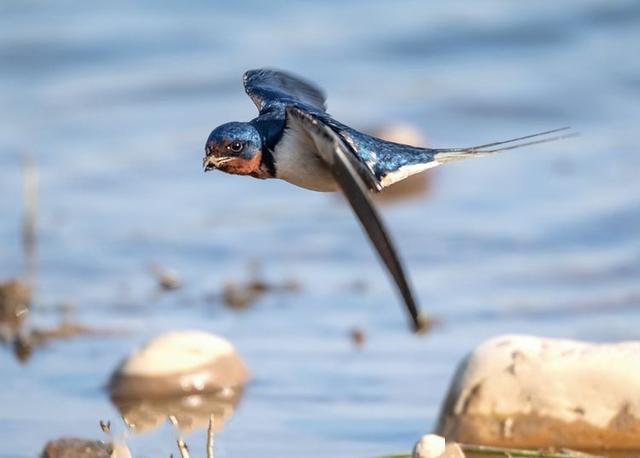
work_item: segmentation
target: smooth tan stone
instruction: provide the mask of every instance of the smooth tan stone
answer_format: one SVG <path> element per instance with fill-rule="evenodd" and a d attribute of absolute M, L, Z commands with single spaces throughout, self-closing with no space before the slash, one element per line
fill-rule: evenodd
<path fill-rule="evenodd" d="M 131 453 L 126 444 L 119 442 L 110 444 L 98 441 L 74 438 L 63 438 L 50 441 L 46 444 L 41 456 L 43 458 L 132 458 Z"/>
<path fill-rule="evenodd" d="M 477 347 L 462 363 L 457 371 L 441 411 L 437 432 L 452 441 L 512 447 L 562 447 L 582 449 L 640 449 L 640 342 L 628 342 L 613 344 L 594 344 L 582 342 L 520 335 L 495 337 Z"/>
<path fill-rule="evenodd" d="M 427 141 L 425 137 L 419 129 L 412 125 L 403 123 L 388 123 L 369 129 L 369 132 L 373 135 L 387 141 L 421 147 L 426 147 Z"/>
<path fill-rule="evenodd" d="M 114 373 L 109 384 L 109 388 L 113 398 L 146 398 L 179 396 L 191 393 L 208 393 L 241 387 L 249 378 L 248 369 L 229 341 L 213 334 L 199 331 L 175 331 L 156 337 L 124 360 Z"/>

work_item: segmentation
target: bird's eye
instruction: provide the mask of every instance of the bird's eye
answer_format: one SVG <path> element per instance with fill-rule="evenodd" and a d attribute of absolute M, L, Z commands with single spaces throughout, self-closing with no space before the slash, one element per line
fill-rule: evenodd
<path fill-rule="evenodd" d="M 229 150 L 235 153 L 239 153 L 243 148 L 244 146 L 242 142 L 238 141 L 232 141 L 227 147 Z"/>

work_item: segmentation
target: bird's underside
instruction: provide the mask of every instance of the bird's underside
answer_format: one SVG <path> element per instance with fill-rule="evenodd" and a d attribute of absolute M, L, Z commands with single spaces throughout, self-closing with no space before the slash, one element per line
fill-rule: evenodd
<path fill-rule="evenodd" d="M 299 186 L 318 191 L 340 190 L 348 201 L 394 281 L 403 299 L 415 330 L 424 329 L 426 322 L 421 317 L 413 294 L 394 246 L 368 195 L 369 191 L 378 191 L 411 175 L 447 162 L 481 156 L 566 137 L 566 127 L 508 140 L 465 148 L 436 149 L 416 147 L 389 142 L 367 135 L 338 122 L 327 113 L 324 94 L 312 84 L 283 72 L 263 69 L 245 72 L 244 79 L 245 90 L 259 109 L 260 115 L 249 124 L 258 130 L 262 139 L 260 153 L 262 169 L 251 174 L 260 178 L 277 177 Z M 220 157 L 210 158 L 208 153 L 205 159 L 205 170 L 213 160 L 213 168 L 221 168 L 215 165 L 228 160 Z M 249 164 L 252 158 L 243 158 L 242 164 Z"/>

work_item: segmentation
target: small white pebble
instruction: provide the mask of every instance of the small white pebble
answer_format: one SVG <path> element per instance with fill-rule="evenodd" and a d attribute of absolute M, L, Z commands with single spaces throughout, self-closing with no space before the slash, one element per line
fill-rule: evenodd
<path fill-rule="evenodd" d="M 446 444 L 445 442 L 445 438 L 434 434 L 428 434 L 422 436 L 419 441 L 415 445 L 412 453 L 413 458 L 436 458 L 444 453 Z"/>

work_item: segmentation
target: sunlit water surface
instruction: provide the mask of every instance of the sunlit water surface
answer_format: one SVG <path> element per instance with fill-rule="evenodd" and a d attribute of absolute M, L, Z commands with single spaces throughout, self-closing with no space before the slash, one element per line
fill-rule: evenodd
<path fill-rule="evenodd" d="M 37 163 L 40 179 L 37 310 L 30 317 L 32 325 L 43 326 L 58 322 L 57 303 L 76 304 L 75 319 L 88 325 L 126 329 L 125 335 L 54 342 L 21 366 L 6 349 L 0 356 L 0 449 L 2 456 L 35 456 L 47 440 L 61 436 L 100 437 L 98 419 L 112 419 L 115 431 L 124 429 L 103 388 L 113 367 L 133 348 L 159 332 L 179 328 L 205 329 L 229 337 L 247 361 L 254 376 L 233 419 L 217 437 L 217 457 L 265 456 L 360 457 L 408 449 L 418 436 L 432 428 L 448 382 L 460 358 L 477 343 L 494 334 L 522 332 L 599 341 L 640 339 L 640 139 L 640 3 L 629 1 L 450 2 L 429 6 L 424 2 L 237 2 L 234 6 L 204 2 L 183 3 L 141 1 L 108 3 L 7 1 L 0 8 L 0 279 L 20 274 L 21 153 L 29 152 Z M 318 82 L 328 91 L 330 113 L 357 128 L 399 120 L 416 125 L 435 146 L 465 146 L 570 124 L 582 134 L 579 138 L 475 161 L 454 164 L 437 171 L 432 195 L 381 209 L 401 251 L 422 305 L 441 322 L 427 337 L 411 336 L 395 293 L 348 208 L 335 196 L 308 192 L 289 185 L 201 171 L 202 146 L 211 129 L 224 121 L 254 117 L 255 109 L 243 92 L 240 78 L 243 70 L 266 65 L 289 69 Z M 219 292 L 226 280 L 246 278 L 250 260 L 258 260 L 267 279 L 278 282 L 295 277 L 303 287 L 301 293 L 269 295 L 241 314 L 203 301 L 204 294 Z M 168 427 L 130 438 L 129 444 L 137 456 L 175 456 L 174 433 Z M 177 269 L 186 285 L 181 291 L 159 297 L 147 266 L 154 262 Z M 361 350 L 355 350 L 348 336 L 353 326 L 365 329 L 369 338 Z M 196 457 L 204 452 L 204 431 L 186 437 Z"/>

